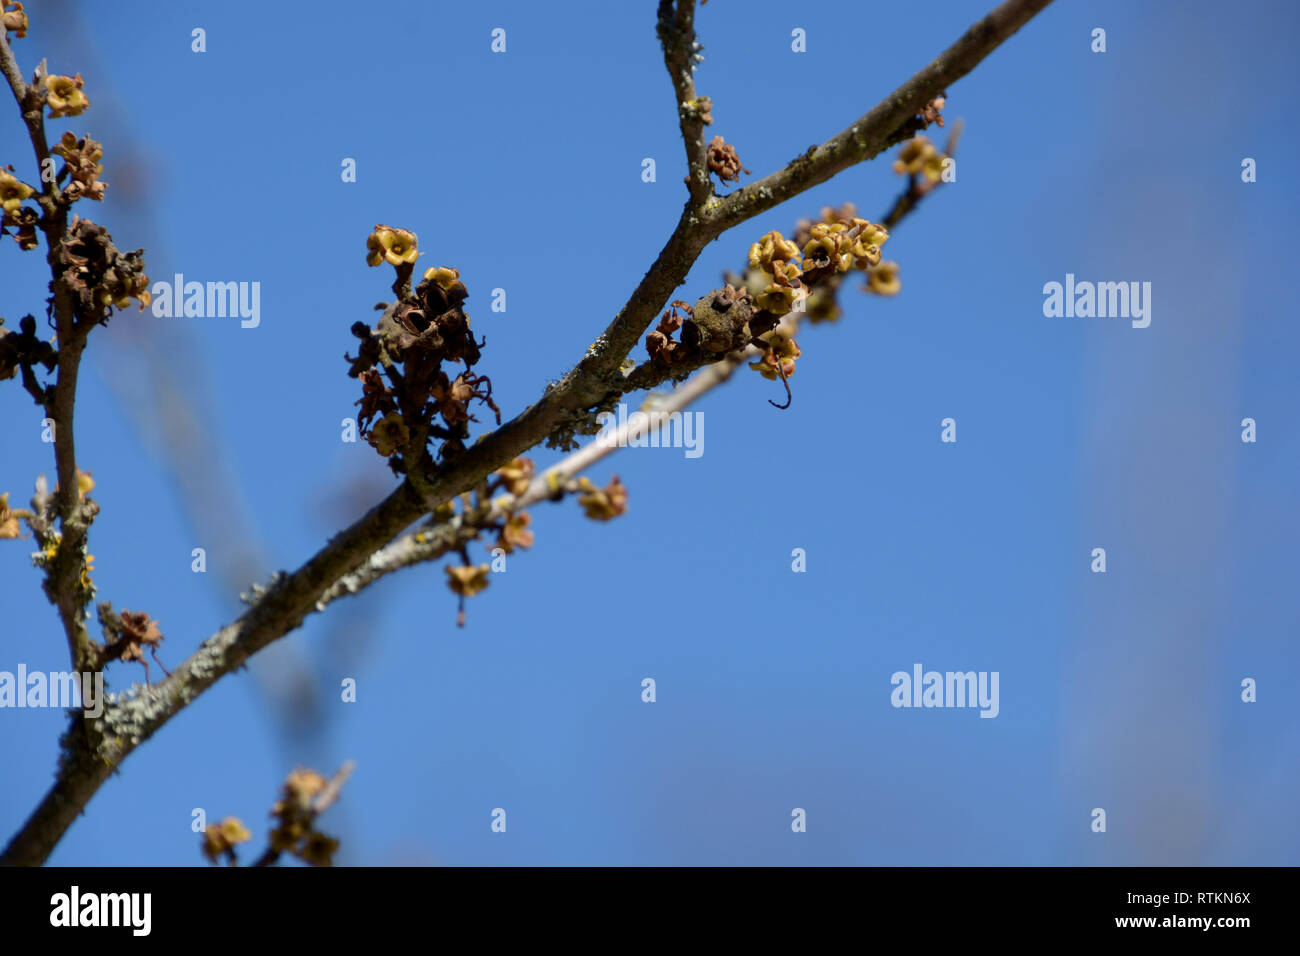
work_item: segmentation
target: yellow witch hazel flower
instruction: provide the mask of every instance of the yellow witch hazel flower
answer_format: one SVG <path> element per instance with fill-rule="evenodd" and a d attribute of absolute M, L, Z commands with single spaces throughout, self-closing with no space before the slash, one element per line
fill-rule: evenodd
<path fill-rule="evenodd" d="M 932 183 L 938 183 L 942 177 L 944 156 L 926 136 L 918 135 L 905 144 L 893 166 L 895 172 L 901 174 L 922 174 Z"/>
<path fill-rule="evenodd" d="M 384 225 L 377 224 L 367 240 L 367 264 L 373 267 L 385 261 L 396 267 L 404 263 L 413 264 L 419 256 L 416 235 L 409 231 Z"/>
<path fill-rule="evenodd" d="M 0 169 L 0 205 L 6 213 L 12 214 L 17 212 L 22 202 L 34 195 L 35 191 L 29 186 L 19 180 L 9 171 L 5 169 Z"/>
<path fill-rule="evenodd" d="M 774 281 L 766 286 L 764 290 L 755 298 L 755 305 L 760 309 L 765 310 L 779 316 L 787 314 L 792 311 L 797 300 L 807 294 L 800 281 L 800 269 L 794 264 L 777 260 L 771 274 Z"/>
<path fill-rule="evenodd" d="M 832 223 L 817 223 L 810 228 L 810 239 L 805 245 L 803 252 L 806 266 L 809 262 L 825 262 L 834 266 L 837 272 L 847 272 L 853 263 L 851 252 L 853 241 L 846 233 L 849 227 L 839 221 Z"/>
<path fill-rule="evenodd" d="M 894 262 L 882 262 L 876 267 L 868 270 L 865 290 L 872 293 L 885 296 L 896 295 L 901 289 L 901 282 L 899 276 L 899 265 Z"/>
<path fill-rule="evenodd" d="M 789 338 L 786 333 L 778 328 L 766 334 L 763 338 L 771 347 L 758 361 L 750 363 L 749 367 L 770 380 L 776 380 L 783 377 L 788 378 L 794 374 L 796 361 L 803 354 L 793 338 Z"/>
<path fill-rule="evenodd" d="M 881 251 L 880 247 L 889 237 L 887 230 L 883 227 L 871 223 L 865 220 L 855 219 L 855 224 L 860 224 L 861 230 L 852 245 L 851 252 L 855 259 L 855 265 L 861 269 L 877 265 L 881 258 Z"/>
<path fill-rule="evenodd" d="M 50 109 L 50 118 L 78 116 L 91 105 L 83 90 L 83 79 L 79 73 L 74 77 L 56 75 L 48 76 L 45 81 L 46 101 Z"/>
<path fill-rule="evenodd" d="M 770 274 L 774 272 L 773 262 L 795 263 L 799 256 L 799 247 L 776 231 L 771 231 L 750 247 L 748 260 L 751 268 L 760 269 Z"/>
<path fill-rule="evenodd" d="M 446 292 L 451 293 L 458 290 L 465 291 L 465 287 L 460 278 L 460 274 L 458 269 L 447 267 L 431 267 L 423 273 L 423 278 L 433 282 Z"/>
<path fill-rule="evenodd" d="M 448 576 L 448 587 L 456 594 L 467 597 L 473 596 L 481 592 L 488 586 L 490 568 L 488 564 L 482 564 L 475 566 L 446 566 L 445 570 Z"/>

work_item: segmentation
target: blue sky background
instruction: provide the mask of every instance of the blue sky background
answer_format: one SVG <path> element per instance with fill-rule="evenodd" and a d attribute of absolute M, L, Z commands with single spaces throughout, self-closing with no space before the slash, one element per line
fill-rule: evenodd
<path fill-rule="evenodd" d="M 533 509 L 537 543 L 471 603 L 463 631 L 440 564 L 408 570 L 318 617 L 202 698 L 126 761 L 54 852 L 53 864 L 202 864 L 190 811 L 241 816 L 263 846 L 267 810 L 294 765 L 358 768 L 322 827 L 343 839 L 340 863 L 365 864 L 1298 864 L 1297 463 L 1294 128 L 1285 115 L 1299 15 L 1293 3 L 1056 3 L 949 92 L 948 119 L 965 119 L 957 176 L 896 231 L 884 251 L 902 266 L 903 294 L 888 301 L 844 290 L 845 319 L 805 330 L 790 410 L 768 406 L 779 387 L 747 372 L 704 400 L 705 454 L 628 448 L 592 472 L 600 484 L 615 470 L 631 488 L 628 515 L 609 525 L 584 520 L 575 502 Z M 573 364 L 625 300 L 667 237 L 684 201 L 682 145 L 654 31 L 654 3 L 321 3 L 301 4 L 33 3 L 20 63 L 85 76 L 90 112 L 51 124 L 104 142 L 108 200 L 77 211 L 109 226 L 120 249 L 146 248 L 150 278 L 261 282 L 261 326 L 123 312 L 91 337 L 78 404 L 77 449 L 103 509 L 91 532 L 99 597 L 160 619 L 169 667 L 240 610 L 235 594 L 276 568 L 293 569 L 394 484 L 372 449 L 339 441 L 360 389 L 344 372 L 350 325 L 387 297 L 392 271 L 365 267 L 364 238 L 378 221 L 417 231 L 425 265 L 459 267 L 499 403 L 510 417 Z M 806 4 L 712 0 L 697 17 L 706 52 L 697 87 L 713 98 L 715 126 L 758 178 L 845 127 L 959 36 L 985 3 Z M 846 200 L 878 219 L 902 185 L 881 156 L 734 230 L 707 248 L 679 296 L 694 301 L 764 233 Z M 29 560 L 32 541 L 0 542 L 0 669 L 65 670 L 65 641 Z M 62 712 L 0 710 L 0 827 L 6 840 L 50 785 Z M 891 708 L 889 675 L 919 662 L 929 669 L 999 671 L 1001 714 Z M 0 387 L 0 486 L 20 505 L 54 461 L 29 397 L 11 381 Z M 1152 322 L 1044 317 L 1042 285 L 1077 278 L 1153 283 Z M 7 241 L 0 250 L 0 311 L 9 325 L 44 306 L 43 262 Z M 35 178 L 29 148 L 13 107 L 0 111 L 0 160 Z M 119 691 L 142 674 L 120 663 L 108 675 Z M 191 548 L 208 548 L 209 573 L 191 573 Z M 358 702 L 338 702 L 342 678 L 358 679 Z M 958 443 L 940 443 L 940 419 L 958 420 Z M 1107 574 L 1089 572 L 1092 548 L 1107 548 Z M 1108 833 L 1090 832 L 1091 808 L 1107 809 Z M 1258 703 L 1240 702 L 1242 678 L 1258 680 Z M 359 182 L 340 182 L 342 158 L 357 159 Z M 793 807 L 808 810 L 808 833 L 790 832 Z M 492 28 L 507 29 L 507 53 L 489 52 Z M 1090 52 L 1092 28 L 1107 29 L 1108 52 Z M 1239 441 L 1245 416 L 1258 421 L 1258 443 Z M 507 834 L 489 831 L 494 807 L 507 809 Z M 207 53 L 190 52 L 193 27 L 207 29 Z M 790 52 L 792 28 L 807 30 L 807 53 Z M 794 547 L 807 549 L 808 573 L 791 573 Z M 1245 156 L 1258 161 L 1258 183 L 1240 181 Z M 642 158 L 657 160 L 658 182 L 641 182 Z M 507 312 L 489 311 L 494 287 L 507 289 Z M 645 676 L 658 681 L 658 702 L 640 701 Z"/>

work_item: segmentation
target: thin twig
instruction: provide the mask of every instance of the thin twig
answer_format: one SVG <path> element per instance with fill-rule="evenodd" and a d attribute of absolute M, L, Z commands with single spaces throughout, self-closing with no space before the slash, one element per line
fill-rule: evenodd
<path fill-rule="evenodd" d="M 0 72 L 5 76 L 19 108 L 36 156 L 38 169 L 42 169 L 50 154 L 44 131 L 43 110 L 44 100 L 41 89 L 45 71 L 44 62 L 37 69 L 36 82 L 30 85 L 25 82 L 20 68 L 10 46 L 7 30 L 0 22 Z M 47 183 L 40 202 L 48 217 L 54 210 L 53 201 L 60 194 L 56 183 Z"/>
<path fill-rule="evenodd" d="M 60 187 L 48 177 L 39 176 L 44 188 L 37 198 L 43 212 L 39 223 L 47 242 L 47 261 L 51 271 L 52 309 L 58 344 L 56 378 L 53 388 L 46 390 L 46 415 L 54 424 L 54 448 L 58 481 L 56 505 L 61 535 L 56 553 L 50 563 L 44 591 L 59 612 L 74 671 L 93 670 L 94 650 L 87 628 L 81 581 L 87 567 L 81 550 L 94 511 L 83 504 L 78 485 L 73 423 L 78 376 L 87 330 L 77 328 L 71 292 L 65 281 L 58 253 L 67 231 L 67 206 L 60 202 Z M 43 117 L 44 63 L 37 69 L 37 82 L 25 85 L 6 33 L 0 25 L 0 70 L 8 81 L 32 143 L 38 170 L 43 170 L 50 158 Z"/>
<path fill-rule="evenodd" d="M 681 134 L 685 148 L 688 170 L 686 181 L 690 195 L 689 206 L 700 208 L 713 193 L 707 162 L 703 112 L 698 103 L 693 76 L 699 46 L 694 29 L 695 0 L 660 0 L 658 11 L 658 30 L 666 67 L 673 85 Z"/>

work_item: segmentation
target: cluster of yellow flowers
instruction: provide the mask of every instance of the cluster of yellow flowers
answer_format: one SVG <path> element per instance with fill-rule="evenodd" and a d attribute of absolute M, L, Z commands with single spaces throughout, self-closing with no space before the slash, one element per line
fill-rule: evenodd
<path fill-rule="evenodd" d="M 937 183 L 942 179 L 944 155 L 925 135 L 917 135 L 906 143 L 893 165 L 894 172 L 900 174 L 922 174 L 931 183 Z"/>
<path fill-rule="evenodd" d="M 886 229 L 858 216 L 825 220 L 808 227 L 803 247 L 773 230 L 749 247 L 749 267 L 768 279 L 766 286 L 757 294 L 755 301 L 758 307 L 780 317 L 794 310 L 796 302 L 810 295 L 812 286 L 855 268 L 867 272 L 881 263 L 881 247 L 889 237 Z"/>
<path fill-rule="evenodd" d="M 367 239 L 367 264 L 373 267 L 385 262 L 397 268 L 405 264 L 414 264 L 421 254 L 418 250 L 418 237 L 411 231 L 378 223 Z M 458 269 L 446 267 L 431 267 L 424 272 L 423 278 L 435 283 L 447 293 L 464 292 L 465 288 Z"/>
<path fill-rule="evenodd" d="M 848 205 L 839 210 L 824 209 L 820 223 L 799 222 L 795 240 L 773 230 L 751 245 L 748 258 L 749 269 L 745 284 L 755 295 L 755 307 L 778 317 L 797 311 L 815 320 L 838 317 L 834 293 L 842 277 L 853 269 L 866 273 L 869 280 L 881 269 L 897 283 L 897 267 L 889 263 L 881 264 L 881 246 L 890 238 L 887 229 L 855 215 L 855 207 Z M 789 326 L 778 325 L 758 337 L 769 347 L 765 355 L 749 366 L 768 379 L 789 378 L 801 353 Z M 877 282 L 878 291 L 888 289 L 888 282 Z"/>
<path fill-rule="evenodd" d="M 851 219 L 818 223 L 811 227 L 809 240 L 803 250 L 804 268 L 834 266 L 836 273 L 846 273 L 852 268 L 864 270 L 879 263 L 881 256 L 880 246 L 888 239 L 888 231 L 862 218 L 855 217 Z"/>

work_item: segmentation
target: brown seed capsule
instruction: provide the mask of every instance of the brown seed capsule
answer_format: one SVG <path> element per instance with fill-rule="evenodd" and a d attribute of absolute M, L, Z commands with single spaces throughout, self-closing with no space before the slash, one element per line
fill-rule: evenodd
<path fill-rule="evenodd" d="M 693 317 L 684 320 L 681 339 L 687 347 L 717 354 L 729 352 L 747 345 L 750 340 L 748 323 L 753 314 L 753 304 L 746 290 L 738 290 L 729 285 L 703 296 L 695 305 Z"/>

